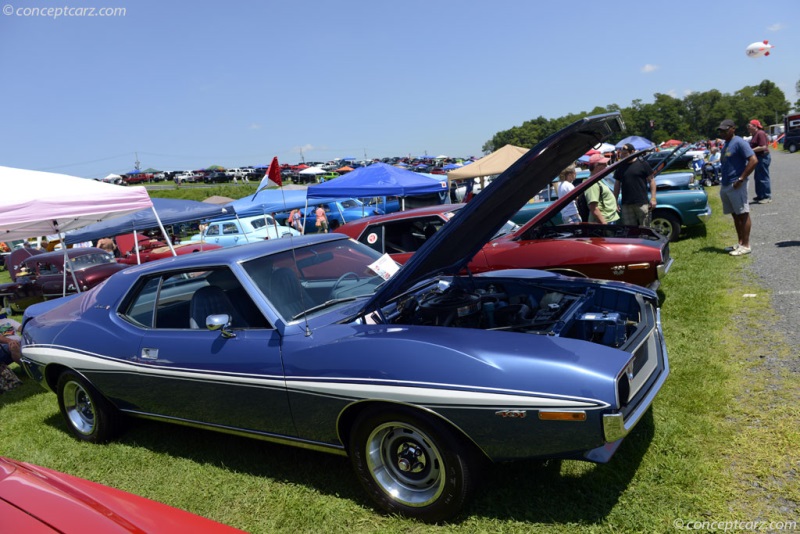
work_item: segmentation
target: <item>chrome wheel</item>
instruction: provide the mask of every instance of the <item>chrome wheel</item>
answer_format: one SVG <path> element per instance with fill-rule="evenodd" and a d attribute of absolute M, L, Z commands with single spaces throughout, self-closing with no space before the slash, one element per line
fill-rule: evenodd
<path fill-rule="evenodd" d="M 428 522 L 446 521 L 457 515 L 477 488 L 481 463 L 476 452 L 465 442 L 464 438 L 443 421 L 420 410 L 399 406 L 376 406 L 363 411 L 355 420 L 349 438 L 349 455 L 358 478 L 376 504 L 390 513 L 396 513 Z"/>
<path fill-rule="evenodd" d="M 72 381 L 68 381 L 65 385 L 62 393 L 65 415 L 68 421 L 75 430 L 81 434 L 86 435 L 91 435 L 95 428 L 95 416 L 91 397 L 85 389 L 79 383 Z"/>
<path fill-rule="evenodd" d="M 58 401 L 60 410 L 72 434 L 80 440 L 95 443 L 103 443 L 116 435 L 120 427 L 122 416 L 84 377 L 73 371 L 64 371 L 59 378 L 57 388 Z"/>
<path fill-rule="evenodd" d="M 444 487 L 445 469 L 440 452 L 430 439 L 418 429 L 408 424 L 396 423 L 387 423 L 377 427 L 370 433 L 367 443 L 366 458 L 369 471 L 373 479 L 383 491 L 400 504 L 414 507 L 425 506 L 435 502 L 442 492 Z"/>
<path fill-rule="evenodd" d="M 680 222 L 675 215 L 665 212 L 656 212 L 653 216 L 652 221 L 650 226 L 659 233 L 664 236 L 670 241 L 676 241 L 680 233 Z"/>

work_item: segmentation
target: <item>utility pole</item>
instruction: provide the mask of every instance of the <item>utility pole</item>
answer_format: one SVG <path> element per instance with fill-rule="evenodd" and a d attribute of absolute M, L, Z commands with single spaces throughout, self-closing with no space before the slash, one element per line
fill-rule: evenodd
<path fill-rule="evenodd" d="M 134 167 L 136 171 L 140 170 L 140 162 L 138 158 L 138 152 L 135 152 L 136 158 L 135 162 L 135 166 Z"/>

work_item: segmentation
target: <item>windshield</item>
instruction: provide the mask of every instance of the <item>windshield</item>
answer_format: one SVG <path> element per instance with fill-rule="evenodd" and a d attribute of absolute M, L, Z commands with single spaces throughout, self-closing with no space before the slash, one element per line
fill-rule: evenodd
<path fill-rule="evenodd" d="M 272 217 L 268 215 L 264 215 L 250 220 L 250 224 L 254 229 L 258 229 L 265 226 L 269 225 L 270 226 L 274 225 L 274 221 Z"/>
<path fill-rule="evenodd" d="M 292 320 L 308 310 L 320 311 L 359 297 L 371 295 L 384 280 L 370 266 L 383 256 L 379 252 L 353 240 L 321 243 L 251 260 L 243 264 L 244 269 L 263 295 L 285 320 Z"/>
<path fill-rule="evenodd" d="M 349 199 L 351 200 L 346 200 L 341 202 L 340 204 L 343 210 L 344 209 L 361 207 L 362 203 L 360 201 L 353 199 Z"/>
<path fill-rule="evenodd" d="M 521 227 L 515 223 L 511 221 L 507 221 L 501 228 L 492 238 L 493 239 L 512 233 Z"/>
<path fill-rule="evenodd" d="M 70 260 L 73 270 L 78 271 L 96 265 L 115 263 L 117 263 L 113 255 L 108 253 L 92 253 L 75 257 Z"/>

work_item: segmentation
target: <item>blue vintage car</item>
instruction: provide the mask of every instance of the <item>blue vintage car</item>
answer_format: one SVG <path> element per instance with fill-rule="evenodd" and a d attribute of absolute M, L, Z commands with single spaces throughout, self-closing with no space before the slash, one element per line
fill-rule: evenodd
<path fill-rule="evenodd" d="M 267 239 L 274 239 L 300 235 L 297 230 L 280 224 L 270 215 L 261 214 L 252 216 L 210 220 L 205 224 L 205 228 L 198 234 L 191 236 L 190 242 L 200 242 L 214 244 L 226 247 L 242 245 Z"/>
<path fill-rule="evenodd" d="M 123 428 L 122 414 L 183 424 L 346 455 L 368 494 L 381 509 L 435 523 L 456 516 L 480 486 L 481 464 L 532 458 L 570 458 L 606 463 L 650 407 L 670 372 L 655 292 L 621 282 L 569 278 L 536 270 L 501 270 L 472 276 L 460 274 L 469 260 L 550 177 L 597 142 L 623 129 L 618 113 L 582 119 L 533 148 L 430 238 L 402 267 L 365 245 L 338 234 L 321 234 L 268 241 L 158 261 L 121 271 L 100 287 L 67 300 L 33 306 L 23 316 L 23 364 L 28 374 L 54 393 L 71 434 L 86 442 L 107 442 Z"/>
<path fill-rule="evenodd" d="M 341 225 L 361 218 L 367 216 L 385 213 L 379 207 L 365 204 L 361 200 L 355 199 L 337 199 L 331 200 L 317 199 L 309 201 L 309 207 L 301 209 L 306 233 L 311 233 L 315 231 L 315 211 L 318 206 L 322 206 L 326 213 L 331 230 Z M 290 211 L 285 211 L 276 214 L 275 217 L 280 224 L 286 225 Z"/>
<path fill-rule="evenodd" d="M 651 226 L 671 241 L 678 240 L 684 226 L 688 228 L 704 224 L 712 212 L 708 200 L 708 193 L 700 186 L 690 185 L 690 179 L 691 173 L 677 173 L 673 174 L 662 174 L 657 177 L 657 206 L 653 212 Z M 517 224 L 523 225 L 532 218 L 552 203 L 552 201 L 528 202 L 519 211 L 512 215 L 510 219 Z M 614 187 L 613 179 L 610 175 L 616 167 L 612 166 L 603 172 L 607 175 L 605 179 L 610 188 Z M 574 181 L 575 185 L 579 185 L 588 176 L 588 172 L 584 172 Z M 556 224 L 560 224 L 560 220 L 556 220 Z"/>

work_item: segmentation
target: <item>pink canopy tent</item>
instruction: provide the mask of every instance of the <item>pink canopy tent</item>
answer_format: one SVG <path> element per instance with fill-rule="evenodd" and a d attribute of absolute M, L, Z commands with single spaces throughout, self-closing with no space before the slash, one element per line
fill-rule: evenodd
<path fill-rule="evenodd" d="M 0 183 L 5 184 L 4 192 L 0 195 L 0 242 L 56 234 L 63 240 L 64 232 L 117 216 L 152 207 L 152 202 L 145 187 L 125 187 L 67 175 L 0 166 Z"/>
<path fill-rule="evenodd" d="M 146 189 L 140 186 L 120 186 L 67 175 L 13 168 L 0 166 L 0 181 L 6 185 L 0 199 L 0 240 L 5 241 L 61 233 L 116 216 L 153 207 Z"/>

